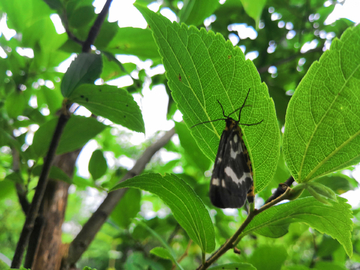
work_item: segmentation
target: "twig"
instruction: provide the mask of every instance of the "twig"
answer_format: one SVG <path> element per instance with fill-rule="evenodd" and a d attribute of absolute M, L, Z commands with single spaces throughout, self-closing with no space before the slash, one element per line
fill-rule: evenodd
<path fill-rule="evenodd" d="M 294 179 L 292 176 L 284 183 L 280 183 L 278 187 L 270 197 L 266 200 L 265 204 L 270 202 L 275 199 L 281 195 L 286 191 L 288 187 L 292 187 L 291 186 L 295 180 Z"/>
<path fill-rule="evenodd" d="M 90 218 L 84 225 L 82 229 L 70 245 L 69 250 L 69 255 L 67 259 L 63 263 L 63 265 L 74 265 L 88 247 L 97 233 L 119 201 L 123 196 L 127 189 L 119 189 L 109 193 L 103 202 Z M 143 154 L 137 161 L 132 169 L 122 178 L 120 182 L 124 181 L 141 173 L 149 162 L 153 155 L 164 146 L 167 144 L 175 132 L 174 128 L 169 131 L 161 138 L 155 143 L 147 148 Z"/>
<path fill-rule="evenodd" d="M 86 40 L 85 41 L 82 48 L 82 52 L 90 52 L 91 50 L 91 46 L 94 42 L 99 32 L 105 18 L 108 13 L 109 8 L 112 1 L 113 0 L 107 0 L 102 10 L 97 17 L 93 25 L 90 30 Z"/>
<path fill-rule="evenodd" d="M 255 209 L 249 213 L 249 214 L 245 220 L 241 225 L 239 229 L 235 232 L 233 236 L 227 240 L 225 244 L 218 249 L 211 257 L 207 259 L 205 263 L 198 267 L 197 270 L 205 270 L 220 257 L 230 249 L 234 248 L 238 242 L 238 239 L 241 234 L 254 217 L 279 202 L 285 199 L 287 199 L 287 195 L 289 194 L 290 189 L 287 189 L 287 191 L 277 198 L 259 209 Z"/>
<path fill-rule="evenodd" d="M 25 221 L 16 249 L 12 263 L 11 268 L 20 268 L 24 252 L 28 244 L 30 235 L 33 229 L 34 225 L 39 209 L 46 187 L 48 181 L 48 177 L 50 170 L 56 151 L 63 129 L 68 121 L 69 117 L 63 113 L 62 113 L 59 118 L 56 128 L 54 132 L 50 146 L 44 162 L 41 174 L 39 178 L 38 184 Z"/>

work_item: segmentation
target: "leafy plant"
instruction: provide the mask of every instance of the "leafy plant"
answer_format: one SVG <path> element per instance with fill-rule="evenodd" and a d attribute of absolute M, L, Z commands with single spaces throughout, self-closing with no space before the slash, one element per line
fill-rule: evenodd
<path fill-rule="evenodd" d="M 0 133 L 0 174 L 5 177 L 0 183 L 0 214 L 4 221 L 0 228 L 0 240 L 5 242 L 4 255 L 13 257 L 11 268 L 20 268 L 27 248 L 24 268 L 65 269 L 76 264 L 87 269 L 186 269 L 323 269 L 352 267 L 360 262 L 359 238 L 352 230 L 358 228 L 358 209 L 351 210 L 347 201 L 339 195 L 358 186 L 354 179 L 340 172 L 359 163 L 359 103 L 360 29 L 343 19 L 330 26 L 323 23 L 334 6 L 325 7 L 321 0 L 305 4 L 227 0 L 224 5 L 214 1 L 165 1 L 162 5 L 176 14 L 181 23 L 173 22 L 143 5 L 146 1 L 138 1 L 135 5 L 150 26 L 145 29 L 118 26 L 105 20 L 112 0 L 107 1 L 98 16 L 94 13 L 91 1 L 31 0 L 26 8 L 21 0 L 2 2 L 0 6 L 8 18 L 7 24 L 22 36 L 8 40 L 1 36 L 0 44 L 7 58 L 0 58 L 0 68 L 6 76 L 0 83 L 1 106 Z M 223 121 L 212 121 L 232 112 L 240 107 L 249 92 L 246 104 L 241 114 L 241 124 L 262 121 L 259 125 L 240 127 L 251 161 L 255 191 L 260 200 L 233 214 L 213 207 L 208 197 L 209 170 L 216 155 L 224 125 Z M 121 63 L 116 54 L 136 55 L 141 60 L 152 59 L 152 66 L 163 64 L 166 73 L 152 76 L 150 86 L 165 84 L 169 99 L 168 118 L 172 120 L 177 109 L 184 119 L 156 140 L 152 139 L 139 146 L 128 144 L 129 131 L 145 133 L 143 114 L 133 95 L 143 92 L 141 86 L 149 81 L 150 76 L 133 63 Z M 100 192 L 108 191 L 104 200 L 88 218 L 82 216 L 82 191 L 90 187 Z M 98 148 L 92 153 L 88 167 L 92 179 L 76 175 L 75 162 L 82 148 L 90 140 L 96 140 Z M 242 38 L 239 22 L 255 26 L 258 36 L 253 39 L 240 38 L 242 47 L 234 46 L 234 31 Z M 166 163 L 149 159 L 163 148 L 179 157 Z M 60 231 L 64 221 L 82 224 L 80 232 L 76 236 Z M 129 76 L 134 84 L 123 89 L 106 83 L 121 76 Z M 64 34 L 57 34 L 49 17 L 54 11 L 58 14 L 66 30 Z M 56 71 L 57 66 L 74 52 L 78 54 L 64 74 Z M 110 167 L 109 156 L 119 161 L 121 156 L 137 160 L 130 170 L 117 161 Z M 35 54 L 32 58 L 21 56 L 16 49 L 30 47 Z M 16 195 L 23 211 L 14 219 L 12 210 Z M 305 52 L 299 49 L 312 40 L 318 41 L 318 47 Z M 76 110 L 82 107 L 91 112 L 91 117 L 78 116 Z M 333 31 L 339 38 L 324 41 L 321 36 Z M 251 49 L 260 55 L 252 61 L 248 57 Z M 25 224 L 21 232 L 20 226 L 11 226 L 10 220 Z M 125 132 L 116 130 L 114 125 L 120 125 L 130 130 Z M 29 142 L 34 124 L 38 128 Z M 180 142 L 170 140 L 176 132 Z M 321 51 L 331 40 L 331 45 L 326 52 Z M 77 192 L 67 193 L 71 184 Z M 197 27 L 204 21 L 207 28 Z"/>

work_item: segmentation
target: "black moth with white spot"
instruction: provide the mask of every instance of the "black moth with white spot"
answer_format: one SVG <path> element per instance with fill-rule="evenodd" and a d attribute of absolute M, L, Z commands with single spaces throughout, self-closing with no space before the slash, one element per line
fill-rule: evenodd
<path fill-rule="evenodd" d="M 245 203 L 247 196 L 250 203 L 253 202 L 254 195 L 253 190 L 253 184 L 251 163 L 247 149 L 243 140 L 240 125 L 250 126 L 260 124 L 263 120 L 257 123 L 251 124 L 244 124 L 240 123 L 241 112 L 244 107 L 250 92 L 250 88 L 242 106 L 233 112 L 226 116 L 223 108 L 220 102 L 218 101 L 222 109 L 225 119 L 220 119 L 204 122 L 205 123 L 221 120 L 225 120 L 226 124 L 226 127 L 221 136 L 220 142 L 211 179 L 210 188 L 210 199 L 213 205 L 219 208 L 241 208 Z M 234 113 L 239 110 L 239 120 L 237 121 L 229 116 Z"/>

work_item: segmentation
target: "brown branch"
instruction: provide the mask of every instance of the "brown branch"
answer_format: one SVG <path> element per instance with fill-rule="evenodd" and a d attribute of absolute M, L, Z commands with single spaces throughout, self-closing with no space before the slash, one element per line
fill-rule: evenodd
<path fill-rule="evenodd" d="M 47 154 L 45 159 L 41 174 L 39 178 L 38 184 L 25 221 L 16 249 L 12 263 L 11 268 L 20 268 L 24 252 L 28 244 L 30 235 L 33 229 L 36 217 L 37 217 L 39 209 L 46 187 L 48 181 L 48 177 L 50 170 L 56 151 L 62 132 L 69 118 L 68 116 L 62 113 L 59 118 L 56 128 L 54 132 L 50 146 Z"/>
<path fill-rule="evenodd" d="M 113 0 L 107 0 L 102 10 L 97 17 L 94 23 L 89 32 L 87 39 L 84 41 L 82 49 L 82 52 L 87 52 L 87 53 L 91 51 L 91 46 L 94 42 L 99 32 L 105 18 L 108 13 L 109 8 L 112 1 Z"/>
<path fill-rule="evenodd" d="M 266 200 L 265 204 L 270 202 L 280 196 L 286 191 L 288 187 L 292 187 L 291 186 L 295 180 L 294 179 L 292 176 L 284 183 L 280 183 L 278 187 L 270 197 Z"/>
<path fill-rule="evenodd" d="M 109 193 L 103 202 L 90 218 L 84 225 L 82 229 L 70 245 L 69 250 L 68 256 L 63 263 L 63 266 L 70 265 L 74 265 L 88 247 L 94 238 L 97 233 L 119 201 L 125 193 L 127 189 L 119 189 Z M 169 131 L 155 143 L 147 148 L 141 157 L 137 161 L 134 166 L 121 180 L 121 182 L 124 181 L 141 173 L 149 162 L 153 155 L 164 146 L 167 144 L 175 132 L 174 128 Z"/>

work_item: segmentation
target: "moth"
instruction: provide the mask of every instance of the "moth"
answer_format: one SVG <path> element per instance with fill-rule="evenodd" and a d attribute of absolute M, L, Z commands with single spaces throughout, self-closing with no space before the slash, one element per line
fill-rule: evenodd
<path fill-rule="evenodd" d="M 197 124 L 197 125 L 221 120 L 225 120 L 226 126 L 222 133 L 211 179 L 209 196 L 212 203 L 215 207 L 222 208 L 240 208 L 244 205 L 247 197 L 250 203 L 253 202 L 254 195 L 253 190 L 252 168 L 248 151 L 242 138 L 242 133 L 240 125 L 249 126 L 257 125 L 263 122 L 263 119 L 259 122 L 251 124 L 244 124 L 240 122 L 241 113 L 244 107 L 251 106 L 249 105 L 245 105 L 250 92 L 250 88 L 242 106 L 226 116 L 222 105 L 218 100 L 218 102 L 222 110 L 224 118 L 209 121 Z M 238 121 L 230 117 L 234 113 L 239 111 Z"/>

